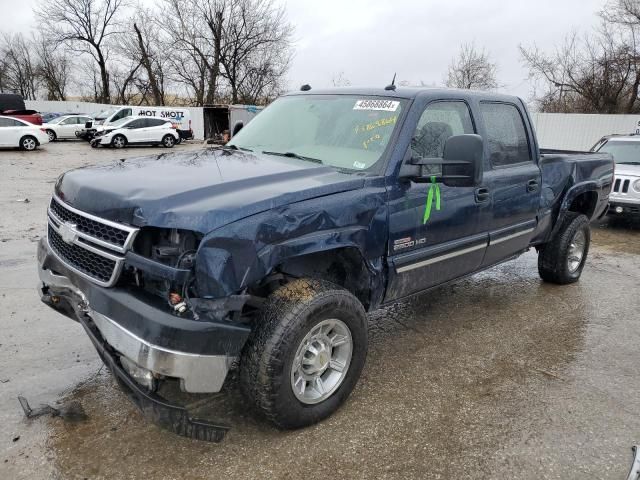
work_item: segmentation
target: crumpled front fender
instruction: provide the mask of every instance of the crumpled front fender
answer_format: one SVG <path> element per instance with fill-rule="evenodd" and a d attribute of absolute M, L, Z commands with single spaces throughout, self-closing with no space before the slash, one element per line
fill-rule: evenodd
<path fill-rule="evenodd" d="M 342 248 L 356 248 L 375 275 L 382 272 L 382 262 L 378 261 L 384 254 L 388 235 L 386 227 L 387 211 L 383 179 L 373 179 L 365 188 L 309 200 L 274 209 L 243 219 L 211 232 L 205 236 L 198 249 L 196 263 L 196 279 L 200 295 L 218 298 L 234 294 L 259 282 L 285 260 L 300 256 Z"/>

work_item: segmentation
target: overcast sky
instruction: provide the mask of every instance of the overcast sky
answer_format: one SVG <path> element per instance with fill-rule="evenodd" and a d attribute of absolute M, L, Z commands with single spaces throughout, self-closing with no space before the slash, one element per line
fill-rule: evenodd
<path fill-rule="evenodd" d="M 317 88 L 331 86 L 333 76 L 341 72 L 354 86 L 383 86 L 389 83 L 395 71 L 399 80 L 406 80 L 412 83 L 441 84 L 451 60 L 463 42 L 474 42 L 479 47 L 485 47 L 499 67 L 498 75 L 504 91 L 530 98 L 531 86 L 527 80 L 527 70 L 521 65 L 518 44 L 530 46 L 535 42 L 543 49 L 550 50 L 572 30 L 587 31 L 598 22 L 596 12 L 602 8 L 606 0 L 383 0 L 278 0 L 286 5 L 289 20 L 295 27 L 295 55 L 287 81 L 292 89 L 306 82 Z M 0 0 L 0 31 L 27 32 L 33 27 L 32 7 L 40 0 Z M 145 0 L 145 4 L 152 4 L 155 0 Z"/>

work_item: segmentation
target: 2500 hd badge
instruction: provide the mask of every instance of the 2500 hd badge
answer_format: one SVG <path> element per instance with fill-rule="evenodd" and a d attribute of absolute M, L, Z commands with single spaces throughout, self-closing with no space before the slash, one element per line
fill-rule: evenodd
<path fill-rule="evenodd" d="M 305 427 L 328 417 L 345 402 L 360 377 L 368 349 L 367 312 L 493 266 L 533 248 L 538 251 L 538 270 L 542 280 L 560 285 L 578 281 L 589 253 L 590 221 L 606 213 L 614 166 L 610 153 L 571 153 L 539 149 L 527 109 L 519 98 L 505 95 L 430 89 L 308 90 L 281 96 L 238 133 L 226 147 L 159 155 L 70 171 L 58 178 L 48 210 L 48 231 L 38 249 L 41 300 L 80 323 L 117 380 L 149 419 L 183 436 L 220 441 L 227 427 L 210 420 L 194 419 L 184 407 L 160 396 L 160 385 L 171 385 L 193 394 L 220 392 L 231 369 L 237 369 L 241 389 L 259 414 L 282 429 Z M 374 124 L 379 140 L 363 145 L 362 125 Z M 391 110 L 398 120 L 387 122 Z"/>

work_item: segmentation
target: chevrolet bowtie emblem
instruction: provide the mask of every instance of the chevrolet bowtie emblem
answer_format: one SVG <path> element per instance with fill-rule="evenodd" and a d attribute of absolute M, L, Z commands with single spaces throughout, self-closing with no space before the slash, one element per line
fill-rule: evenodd
<path fill-rule="evenodd" d="M 76 228 L 78 228 L 76 224 L 69 222 L 65 222 L 59 227 L 59 232 L 64 242 L 68 244 L 73 244 L 77 240 L 78 236 Z"/>

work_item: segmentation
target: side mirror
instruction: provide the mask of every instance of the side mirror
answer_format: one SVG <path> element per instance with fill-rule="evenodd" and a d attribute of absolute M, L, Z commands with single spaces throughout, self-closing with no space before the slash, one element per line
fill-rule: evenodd
<path fill-rule="evenodd" d="M 435 175 L 437 181 L 452 187 L 470 187 L 480 185 L 482 181 L 483 167 L 483 156 L 484 148 L 482 136 L 473 134 L 466 134 L 449 137 L 445 142 L 443 158 L 412 158 L 401 167 L 400 178 L 408 178 L 417 183 L 423 183 L 430 182 L 433 175 L 424 171 L 426 166 L 441 166 L 441 174 Z"/>

